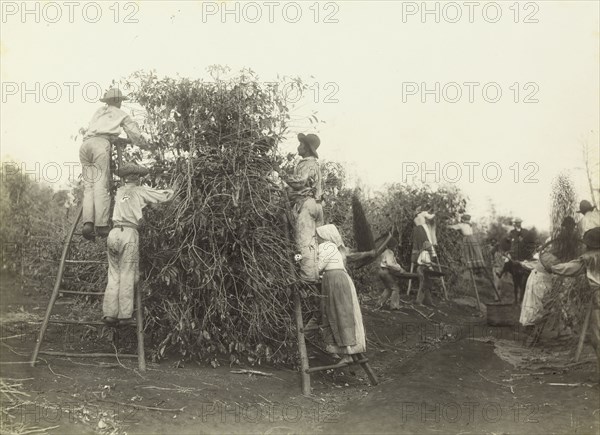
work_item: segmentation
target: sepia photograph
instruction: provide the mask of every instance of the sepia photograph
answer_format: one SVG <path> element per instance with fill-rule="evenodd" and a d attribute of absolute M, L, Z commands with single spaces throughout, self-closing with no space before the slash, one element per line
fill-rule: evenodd
<path fill-rule="evenodd" d="M 0 435 L 377 434 L 493 435 L 600 434 L 600 2 L 591 0 L 409 1 L 394 0 L 202 1 L 184 0 L 0 1 Z"/>

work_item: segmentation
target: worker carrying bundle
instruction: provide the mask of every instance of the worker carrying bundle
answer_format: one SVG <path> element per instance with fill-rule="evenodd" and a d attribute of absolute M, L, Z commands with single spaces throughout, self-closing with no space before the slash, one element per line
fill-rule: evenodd
<path fill-rule="evenodd" d="M 107 242 L 109 270 L 107 286 L 105 292 L 103 304 L 103 321 L 108 324 L 127 324 L 134 323 L 132 317 L 133 311 L 134 289 L 139 277 L 139 237 L 137 228 L 143 216 L 142 210 L 147 204 L 167 202 L 174 197 L 174 190 L 159 190 L 146 186 L 140 186 L 140 177 L 147 175 L 148 169 L 139 165 L 131 163 L 124 163 L 117 173 L 126 183 L 117 190 L 113 215 L 113 228 L 108 235 Z"/>
<path fill-rule="evenodd" d="M 93 240 L 95 235 L 106 237 L 109 232 L 109 220 L 110 198 L 109 190 L 111 143 L 124 130 L 133 144 L 142 147 L 147 143 L 141 134 L 138 126 L 127 113 L 120 109 L 122 101 L 129 99 L 119 89 L 113 88 L 106 92 L 100 101 L 107 104 L 95 112 L 91 120 L 79 152 L 80 161 L 82 165 L 82 176 L 84 185 L 82 218 L 83 224 L 82 236 L 89 240 Z"/>

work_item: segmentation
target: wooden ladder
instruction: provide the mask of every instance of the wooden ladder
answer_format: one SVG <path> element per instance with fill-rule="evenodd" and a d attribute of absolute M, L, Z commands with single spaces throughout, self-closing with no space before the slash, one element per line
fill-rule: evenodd
<path fill-rule="evenodd" d="M 353 364 L 360 364 L 365 371 L 372 385 L 377 385 L 378 382 L 376 376 L 368 364 L 368 359 L 362 354 L 357 354 L 351 355 L 353 362 L 349 363 L 315 367 L 310 368 L 307 354 L 305 332 L 318 329 L 322 326 L 304 327 L 301 302 L 301 298 L 297 288 L 293 290 L 295 316 L 300 362 L 302 390 L 303 395 L 311 396 L 311 387 L 310 374 L 321 371 L 332 369 L 338 369 L 346 367 Z M 286 236 L 293 244 L 294 242 L 289 232 L 294 228 L 293 224 L 292 211 L 287 193 L 284 189 L 283 194 L 283 198 L 285 206 L 285 212 L 283 216 L 283 225 Z M 290 260 L 289 265 L 289 273 L 293 276 L 297 276 L 296 270 Z"/>
<path fill-rule="evenodd" d="M 303 323 L 301 302 L 299 293 L 294 291 L 295 315 L 300 358 L 302 389 L 303 394 L 308 396 L 311 395 L 311 387 L 310 374 L 321 371 L 333 369 L 340 369 L 355 364 L 359 364 L 364 370 L 369 378 L 370 382 L 373 386 L 378 384 L 377 378 L 368 363 L 368 359 L 362 354 L 355 354 L 351 355 L 353 362 L 349 363 L 337 364 L 324 366 L 310 367 L 306 348 L 305 333 L 314 330 L 320 329 L 323 325 L 319 326 L 304 327 Z"/>
<path fill-rule="evenodd" d="M 81 260 L 71 260 L 67 258 L 75 231 L 82 217 L 83 206 L 78 209 L 76 220 L 70 229 L 65 241 L 54 286 L 34 349 L 30 363 L 34 368 L 39 354 L 54 356 L 79 357 L 90 357 L 94 358 L 105 357 L 130 358 L 137 358 L 139 371 L 145 371 L 145 357 L 143 323 L 143 310 L 141 292 L 136 284 L 135 291 L 135 299 L 137 346 L 137 354 L 99 353 L 77 353 L 50 351 L 44 351 L 40 350 L 47 328 L 49 324 L 72 324 L 104 326 L 104 322 L 94 321 L 85 321 L 50 319 L 53 308 L 59 295 L 66 294 L 70 295 L 103 296 L 105 292 L 89 292 L 65 290 L 61 289 L 65 267 L 69 264 L 108 264 L 103 261 Z M 117 148 L 117 166 L 122 167 L 122 147 L 132 142 L 128 139 L 116 138 L 111 141 L 111 145 Z M 111 200 L 114 201 L 114 179 L 110 176 L 111 190 Z"/>
<path fill-rule="evenodd" d="M 72 225 L 65 241 L 54 286 L 39 333 L 31 359 L 30 364 L 34 367 L 40 354 L 54 356 L 77 357 L 90 357 L 94 358 L 105 357 L 130 358 L 137 358 L 140 371 L 145 371 L 145 358 L 143 324 L 143 310 L 141 298 L 141 293 L 136 287 L 135 294 L 136 328 L 137 330 L 137 354 L 99 353 L 78 353 L 40 350 L 47 329 L 49 324 L 85 325 L 104 326 L 105 324 L 100 321 L 85 321 L 61 319 L 50 319 L 56 300 L 60 294 L 73 295 L 100 296 L 104 295 L 104 292 L 96 292 L 74 291 L 61 289 L 65 267 L 70 264 L 107 264 L 107 262 L 100 261 L 80 260 L 71 260 L 67 259 L 69 251 L 77 226 L 81 220 L 82 212 L 82 207 L 80 207 L 75 221 Z"/>

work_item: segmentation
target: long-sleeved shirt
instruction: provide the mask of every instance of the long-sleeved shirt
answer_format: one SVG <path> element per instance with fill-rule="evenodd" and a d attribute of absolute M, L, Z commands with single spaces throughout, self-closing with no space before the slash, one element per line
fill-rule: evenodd
<path fill-rule="evenodd" d="M 147 204 L 165 202 L 173 198 L 174 190 L 159 190 L 144 186 L 140 186 L 134 183 L 128 183 L 117 189 L 113 214 L 113 221 L 114 225 L 126 224 L 137 226 L 143 216 L 142 210 Z"/>
<path fill-rule="evenodd" d="M 589 230 L 596 227 L 600 227 L 600 211 L 596 209 L 587 212 L 582 218 L 580 222 L 581 232 L 583 234 Z"/>
<path fill-rule="evenodd" d="M 344 257 L 334 242 L 326 241 L 318 245 L 318 267 L 319 271 L 340 270 L 345 270 Z"/>
<path fill-rule="evenodd" d="M 287 180 L 287 184 L 295 190 L 294 194 L 305 196 L 314 196 L 315 200 L 320 201 L 322 198 L 323 193 L 322 184 L 322 177 L 320 167 L 318 161 L 315 157 L 311 156 L 302 159 L 297 165 L 294 170 L 294 175 Z"/>
<path fill-rule="evenodd" d="M 552 266 L 552 272 L 564 276 L 573 276 L 585 273 L 591 288 L 598 290 L 600 290 L 600 250 L 593 250 L 586 252 L 576 259 L 566 263 L 562 263 Z"/>
<path fill-rule="evenodd" d="M 391 249 L 387 249 L 380 255 L 380 268 L 387 268 L 399 271 L 404 273 L 404 270 L 400 264 L 398 264 L 396 259 Z"/>
<path fill-rule="evenodd" d="M 451 229 L 460 230 L 463 236 L 473 235 L 473 230 L 471 225 L 467 223 L 461 222 L 463 223 L 459 223 L 452 225 L 447 226 Z"/>
<path fill-rule="evenodd" d="M 426 211 L 421 211 L 414 219 L 414 224 L 417 226 L 421 225 L 425 225 L 435 217 L 435 214 L 432 214 Z"/>
<path fill-rule="evenodd" d="M 94 114 L 89 125 L 84 139 L 96 136 L 119 136 L 122 128 L 125 132 L 134 145 L 142 146 L 146 143 L 142 135 L 136 122 L 132 120 L 128 114 L 115 106 L 108 105 L 97 110 Z"/>

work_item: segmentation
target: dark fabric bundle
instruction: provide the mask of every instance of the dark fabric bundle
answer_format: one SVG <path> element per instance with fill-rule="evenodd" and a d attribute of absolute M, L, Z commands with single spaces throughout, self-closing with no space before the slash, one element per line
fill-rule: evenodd
<path fill-rule="evenodd" d="M 375 249 L 375 245 L 371 229 L 365 215 L 364 210 L 357 193 L 355 193 L 352 199 L 353 227 L 354 233 L 354 237 L 356 244 L 357 251 L 368 251 Z"/>

